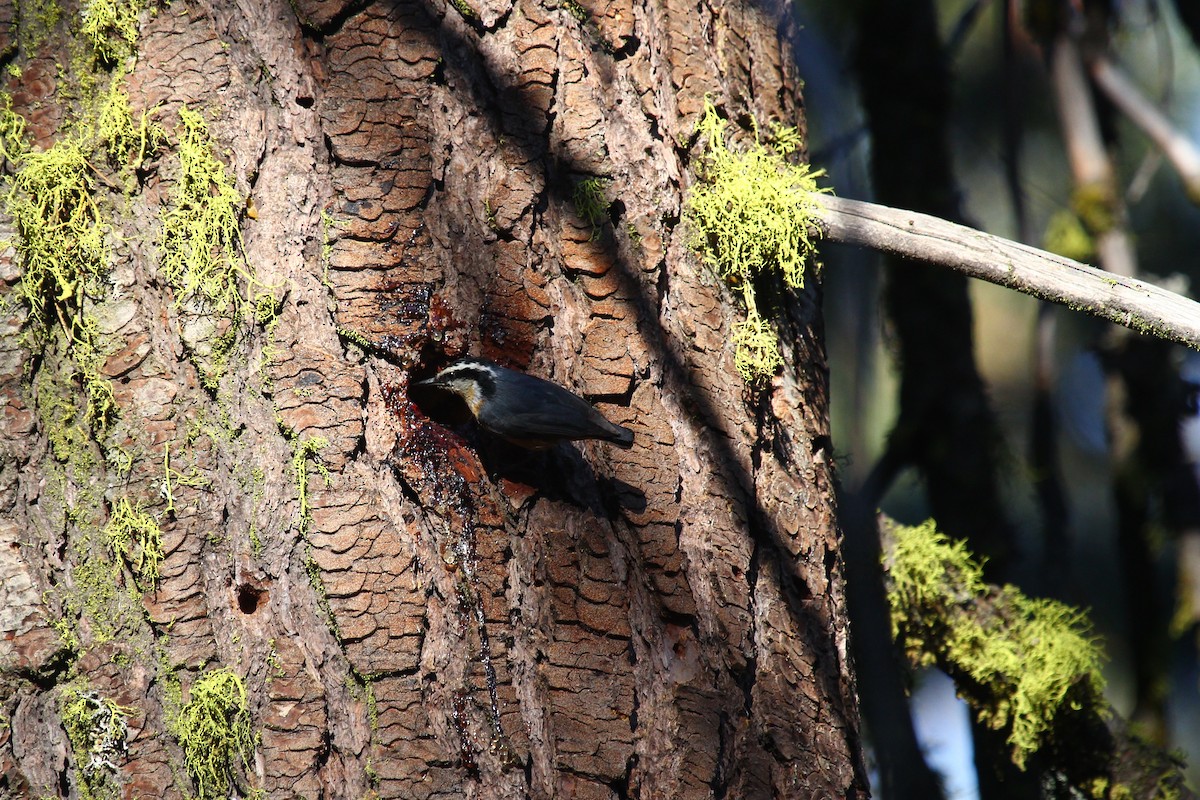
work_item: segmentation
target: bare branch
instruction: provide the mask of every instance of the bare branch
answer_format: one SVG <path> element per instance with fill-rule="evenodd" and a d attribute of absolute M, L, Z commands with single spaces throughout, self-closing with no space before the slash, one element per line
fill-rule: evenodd
<path fill-rule="evenodd" d="M 949 268 L 974 277 L 1105 319 L 1133 330 L 1200 349 L 1200 303 L 1139 280 L 1118 275 L 1038 249 L 925 214 L 822 194 L 816 196 L 824 214 L 817 224 L 822 234 L 833 241 L 860 245 Z"/>
<path fill-rule="evenodd" d="M 1193 202 L 1200 203 L 1200 150 L 1182 133 L 1177 129 L 1160 109 L 1155 106 L 1121 70 L 1104 57 L 1091 61 L 1091 74 L 1096 84 L 1105 94 L 1165 155 L 1181 178 L 1188 196 Z"/>

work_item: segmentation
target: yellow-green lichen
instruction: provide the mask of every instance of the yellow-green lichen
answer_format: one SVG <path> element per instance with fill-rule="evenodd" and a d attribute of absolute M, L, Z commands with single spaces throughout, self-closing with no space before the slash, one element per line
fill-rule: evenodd
<path fill-rule="evenodd" d="M 132 585 L 125 589 L 120 588 L 120 569 L 92 544 L 92 536 L 85 533 L 73 549 L 75 562 L 71 569 L 71 582 L 68 593 L 63 598 L 64 610 L 73 618 L 77 617 L 86 622 L 86 628 L 90 635 L 80 640 L 95 645 L 100 645 L 121 637 L 132 636 L 142 615 L 141 601 Z"/>
<path fill-rule="evenodd" d="M 184 486 L 195 488 L 203 488 L 208 486 L 212 483 L 203 473 L 196 464 L 192 463 L 186 471 L 181 471 L 172 465 L 169 441 L 164 445 L 163 458 L 163 478 L 160 484 L 160 495 L 166 502 L 164 513 L 173 515 L 176 511 L 176 504 L 175 487 Z"/>
<path fill-rule="evenodd" d="M 136 121 L 121 76 L 116 76 L 111 81 L 109 90 L 102 100 L 97 116 L 97 130 L 106 152 L 110 164 L 113 168 L 131 173 L 128 167 L 140 165 L 148 157 L 161 150 L 167 141 L 167 135 L 161 124 L 151 118 L 151 112 L 143 112 Z"/>
<path fill-rule="evenodd" d="M 610 204 L 605 195 L 610 182 L 607 178 L 597 177 L 592 177 L 579 181 L 575 186 L 572 197 L 575 210 L 581 221 L 588 225 L 592 228 L 592 238 L 595 238 L 604 222 L 608 219 Z"/>
<path fill-rule="evenodd" d="M 246 274 L 241 267 L 242 237 L 240 227 L 240 216 L 245 205 L 224 165 L 213 152 L 207 125 L 202 115 L 183 106 L 179 112 L 181 130 L 179 138 L 180 177 L 162 218 L 162 272 L 175 292 L 176 307 L 181 308 L 193 300 L 216 312 L 239 311 L 244 300 L 238 278 Z"/>
<path fill-rule="evenodd" d="M 11 97 L 6 94 L 0 94 L 0 162 L 14 163 L 27 149 L 25 138 L 26 120 L 13 110 Z"/>
<path fill-rule="evenodd" d="M 1052 737 L 1058 714 L 1100 702 L 1102 694 L 1101 654 L 1084 613 L 1057 601 L 1029 598 L 1013 587 L 994 588 L 985 583 L 980 565 L 973 560 L 963 543 L 950 541 L 931 521 L 917 527 L 895 526 L 892 530 L 893 546 L 887 561 L 893 632 L 914 663 L 939 665 L 956 679 L 960 694 L 972 704 L 980 721 L 997 730 L 1007 730 L 1014 763 L 1021 766 Z"/>
<path fill-rule="evenodd" d="M 127 720 L 133 711 L 85 687 L 67 685 L 60 694 L 60 715 L 75 757 L 79 796 L 85 800 L 97 800 L 120 797 L 119 777 L 121 762 L 126 755 L 129 735 Z"/>
<path fill-rule="evenodd" d="M 36 406 L 56 458 L 66 462 L 92 434 L 100 443 L 119 414 L 111 382 L 102 369 L 113 343 L 103 341 L 94 312 L 107 296 L 113 232 L 103 210 L 99 183 L 109 183 L 92 162 L 96 153 L 125 153 L 119 168 L 130 175 L 129 152 L 137 142 L 140 161 L 152 147 L 152 126 L 143 114 L 140 126 L 134 123 L 127 98 L 115 78 L 108 93 L 99 99 L 98 107 L 47 150 L 34 150 L 25 143 L 24 118 L 12 111 L 8 97 L 0 108 L 0 149 L 12 175 L 0 199 L 5 212 L 12 218 L 15 235 L 11 241 L 21 267 L 21 277 L 4 303 L 24 308 L 29 316 L 21 337 L 27 346 L 41 351 L 45 357 L 35 383 Z M 83 397 L 82 425 L 79 424 L 76 397 Z"/>
<path fill-rule="evenodd" d="M 105 539 L 114 557 L 128 564 L 133 574 L 137 587 L 144 592 L 152 590 L 158 581 L 163 554 L 162 531 L 156 519 L 144 510 L 141 504 L 133 504 L 126 498 L 120 498 L 114 503 L 109 520 L 104 530 Z"/>
<path fill-rule="evenodd" d="M 319 452 L 330 444 L 325 437 L 315 436 L 306 439 L 294 441 L 291 468 L 293 480 L 296 486 L 299 505 L 298 527 L 302 535 L 307 532 L 312 522 L 312 508 L 309 487 L 309 474 L 308 467 L 310 459 L 328 487 L 332 482 L 331 475 L 320 459 Z"/>
<path fill-rule="evenodd" d="M 254 317 L 256 322 L 265 329 L 269 331 L 273 330 L 279 319 L 282 312 L 283 304 L 281 300 L 277 298 L 268 290 L 257 293 L 254 299 Z"/>
<path fill-rule="evenodd" d="M 102 65 L 111 66 L 136 53 L 139 17 L 146 4 L 146 0 L 90 0 L 83 9 L 80 33 L 91 45 L 97 60 Z"/>
<path fill-rule="evenodd" d="M 327 624 L 334 636 L 340 639 L 340 631 L 321 576 L 321 570 L 314 557 L 311 543 L 307 541 L 307 534 L 313 520 L 309 483 L 309 462 L 311 461 L 328 486 L 332 484 L 332 476 L 320 459 L 319 452 L 330 444 L 325 437 L 316 436 L 301 440 L 284 430 L 285 435 L 292 439 L 293 454 L 291 464 L 291 471 L 299 502 L 298 531 L 306 540 L 304 560 L 305 569 L 317 597 L 317 603 L 325 614 Z"/>
<path fill-rule="evenodd" d="M 12 218 L 16 234 L 13 243 L 22 267 L 21 279 L 13 290 L 12 300 L 25 306 L 30 314 L 31 333 L 41 342 L 52 327 L 60 327 L 72 341 L 80 335 L 86 290 L 95 287 L 108 270 L 108 250 L 106 242 L 110 227 L 102 217 L 94 195 L 96 178 L 88 159 L 94 148 L 81 134 L 63 139 L 47 150 L 20 149 L 7 155 L 15 171 L 3 200 L 6 213 Z"/>
<path fill-rule="evenodd" d="M 183 750 L 186 768 L 195 786 L 197 800 L 216 800 L 229 797 L 231 788 L 238 785 L 237 762 L 249 769 L 258 738 L 252 730 L 245 680 L 227 668 L 218 668 L 208 672 L 193 683 L 188 702 L 173 710 L 168 698 L 168 728 Z"/>
<path fill-rule="evenodd" d="M 50 357 L 45 359 L 32 382 L 34 404 L 53 457 L 63 463 L 71 462 L 78 470 L 88 472 L 96 465 L 96 455 L 89 446 L 90 436 L 85 426 L 81 424 L 80 411 L 75 402 L 77 391 L 74 381 L 75 372 L 62 357 Z"/>
<path fill-rule="evenodd" d="M 335 329 L 338 336 L 343 340 L 357 347 L 365 353 L 373 352 L 376 348 L 374 344 L 363 334 L 357 331 L 340 326 Z"/>
<path fill-rule="evenodd" d="M 708 102 L 696 131 L 706 142 L 695 184 L 686 201 L 686 219 L 691 229 L 690 244 L 718 276 L 740 291 L 748 315 L 733 336 L 738 345 L 734 361 L 743 378 L 752 385 L 764 383 L 782 364 L 775 332 L 757 305 L 753 280 L 768 272 L 781 275 L 788 288 L 801 288 L 806 264 L 814 253 L 813 224 L 818 208 L 812 194 L 823 191 L 815 182 L 824 172 L 786 160 L 800 145 L 799 133 L 793 128 L 774 126 L 770 148 L 762 142 L 756 128 L 754 141 L 741 153 L 730 150 L 725 140 L 726 122 Z"/>

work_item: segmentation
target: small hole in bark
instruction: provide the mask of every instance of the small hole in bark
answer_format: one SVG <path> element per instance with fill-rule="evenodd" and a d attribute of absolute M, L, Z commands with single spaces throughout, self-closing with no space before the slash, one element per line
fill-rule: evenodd
<path fill-rule="evenodd" d="M 295 102 L 301 107 L 306 109 L 311 108 L 314 104 L 314 98 L 310 96 L 297 96 Z"/>
<path fill-rule="evenodd" d="M 263 602 L 267 599 L 268 593 L 266 590 L 260 589 L 248 584 L 242 584 L 238 589 L 237 598 L 239 610 L 244 614 L 250 615 L 255 613 Z"/>

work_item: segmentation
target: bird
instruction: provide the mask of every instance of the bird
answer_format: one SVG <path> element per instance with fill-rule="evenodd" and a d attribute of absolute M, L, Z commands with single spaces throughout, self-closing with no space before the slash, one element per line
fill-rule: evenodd
<path fill-rule="evenodd" d="M 531 449 L 543 449 L 564 440 L 596 439 L 606 441 L 626 449 L 632 447 L 634 436 L 631 430 L 611 422 L 587 401 L 559 385 L 497 364 L 483 358 L 469 357 L 455 361 L 431 378 L 417 382 L 416 386 L 453 393 L 461 398 L 482 428 L 516 445 Z"/>

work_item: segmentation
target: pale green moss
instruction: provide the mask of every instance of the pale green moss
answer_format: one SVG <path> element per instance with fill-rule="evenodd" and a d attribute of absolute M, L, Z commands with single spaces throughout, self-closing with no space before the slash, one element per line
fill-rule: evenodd
<path fill-rule="evenodd" d="M 465 0 L 450 0 L 451 3 L 463 18 L 469 22 L 475 22 L 479 20 L 479 15 L 471 5 Z"/>
<path fill-rule="evenodd" d="M 894 544 L 888 565 L 893 632 L 915 663 L 940 665 L 958 681 L 960 693 L 972 704 L 980 721 L 997 730 L 1007 730 L 1014 763 L 1021 767 L 1051 736 L 1057 714 L 1085 703 L 1099 703 L 1102 696 L 1101 653 L 1084 613 L 1056 601 L 1028 598 L 1012 586 L 996 590 L 985 583 L 981 567 L 972 559 L 964 544 L 952 542 L 929 522 L 917 527 L 896 526 L 893 530 Z M 990 609 L 985 615 L 977 612 L 984 605 Z"/>
<path fill-rule="evenodd" d="M 257 738 L 252 729 L 245 681 L 226 667 L 210 671 L 195 681 L 190 690 L 190 699 L 176 711 L 169 709 L 167 725 L 171 733 L 183 748 L 186 768 L 194 784 L 198 800 L 222 800 L 230 796 L 231 787 L 238 785 L 236 762 L 240 760 L 244 768 L 250 768 Z"/>
<path fill-rule="evenodd" d="M 573 203 L 577 214 L 581 220 L 592 228 L 592 238 L 595 238 L 604 222 L 608 220 L 610 204 L 606 198 L 605 193 L 610 183 L 608 179 L 600 177 L 591 177 L 577 183 L 573 192 Z"/>
<path fill-rule="evenodd" d="M 726 123 L 709 102 L 696 130 L 706 143 L 698 172 L 698 181 L 687 198 L 685 213 L 691 232 L 690 244 L 718 276 L 740 291 L 746 306 L 747 317 L 733 337 L 739 344 L 736 357 L 737 368 L 748 383 L 761 384 L 770 378 L 782 363 L 775 332 L 757 307 L 753 281 L 769 271 L 781 275 L 789 288 L 802 287 L 805 266 L 815 250 L 812 235 L 817 209 L 813 194 L 822 191 L 815 182 L 824 172 L 786 160 L 801 144 L 797 130 L 781 126 L 774 127 L 772 148 L 761 142 L 756 129 L 754 141 L 741 154 L 730 150 L 725 141 Z"/>
<path fill-rule="evenodd" d="M 144 510 L 141 504 L 133 504 L 126 498 L 119 498 L 114 505 L 104 533 L 108 546 L 115 558 L 125 561 L 130 567 L 139 590 L 144 592 L 152 590 L 159 578 L 161 562 L 164 558 L 161 529 L 155 518 Z"/>
<path fill-rule="evenodd" d="M 15 3 L 17 26 L 17 39 L 19 48 L 28 54 L 36 51 L 57 25 L 62 13 L 60 3 L 56 0 L 19 0 Z"/>
<path fill-rule="evenodd" d="M 121 762 L 126 755 L 129 735 L 127 720 L 133 711 L 85 687 L 66 686 L 60 696 L 60 712 L 63 725 L 71 744 L 76 763 L 79 796 L 85 800 L 97 800 L 120 797 L 119 777 Z"/>
<path fill-rule="evenodd" d="M 578 0 L 563 0 L 563 6 L 576 20 L 582 24 L 586 24 L 589 19 L 589 13 Z"/>
<path fill-rule="evenodd" d="M 1069 209 L 1059 209 L 1050 219 L 1043 237 L 1043 249 L 1080 262 L 1086 262 L 1095 257 L 1095 242 L 1077 215 Z"/>
<path fill-rule="evenodd" d="M 127 635 L 132 636 L 142 616 L 140 599 L 132 585 L 125 589 L 120 588 L 120 571 L 116 564 L 105 557 L 97 546 L 93 545 L 90 534 L 85 534 L 75 547 L 75 562 L 71 569 L 71 593 L 63 598 L 64 610 L 87 621 L 90 638 L 85 640 L 91 644 L 99 645 Z"/>
<path fill-rule="evenodd" d="M 238 278 L 246 274 L 241 267 L 242 237 L 240 227 L 240 216 L 245 204 L 225 166 L 213 152 L 207 125 L 203 117 L 185 106 L 179 112 L 181 128 L 178 148 L 181 170 L 178 182 L 162 218 L 162 268 L 164 276 L 175 291 L 177 309 L 194 300 L 219 313 L 230 311 L 236 317 L 244 301 Z"/>

